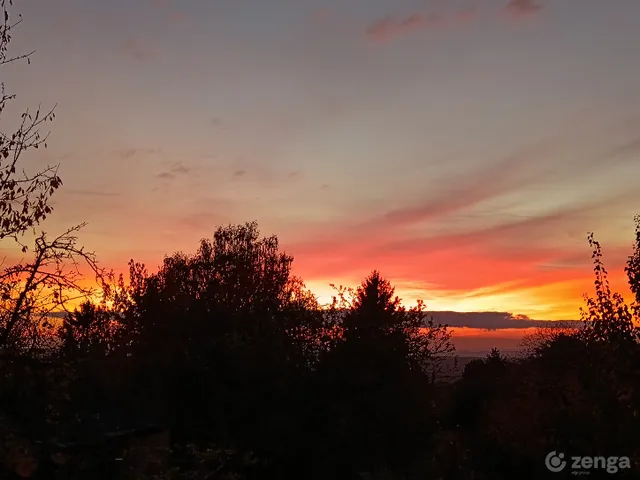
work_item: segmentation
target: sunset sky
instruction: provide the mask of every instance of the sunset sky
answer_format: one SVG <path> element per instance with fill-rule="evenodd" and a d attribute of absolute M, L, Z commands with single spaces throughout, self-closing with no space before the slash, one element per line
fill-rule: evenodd
<path fill-rule="evenodd" d="M 26 107 L 58 105 L 47 151 L 32 151 L 24 164 L 29 168 L 59 162 L 64 186 L 55 196 L 55 213 L 42 227 L 53 233 L 85 220 L 89 224 L 80 239 L 107 265 L 121 271 L 131 256 L 155 269 L 165 253 L 195 251 L 200 238 L 210 236 L 217 225 L 257 220 L 264 235 L 276 234 L 295 259 L 295 271 L 324 302 L 330 297 L 329 283 L 355 285 L 373 268 L 381 269 L 408 303 L 420 297 L 434 310 L 514 312 L 538 319 L 577 319 L 582 294 L 591 288 L 591 265 L 586 233 L 592 230 L 603 244 L 606 264 L 619 279 L 633 240 L 633 215 L 640 212 L 637 181 L 640 170 L 640 2 L 626 0 L 494 0 L 471 2 L 412 0 L 110 0 L 16 0 L 14 10 L 25 18 L 14 34 L 13 53 L 36 49 L 31 65 L 13 65 L 2 72 L 7 91 L 19 94 L 2 121 Z"/>

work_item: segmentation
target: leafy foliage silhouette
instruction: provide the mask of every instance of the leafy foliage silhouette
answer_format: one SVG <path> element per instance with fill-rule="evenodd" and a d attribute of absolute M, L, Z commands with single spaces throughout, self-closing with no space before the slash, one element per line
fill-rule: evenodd
<path fill-rule="evenodd" d="M 58 166 L 49 166 L 35 173 L 20 171 L 20 158 L 29 150 L 47 146 L 47 135 L 41 135 L 40 127 L 55 118 L 54 109 L 44 112 L 38 107 L 34 112 L 28 110 L 21 114 L 20 120 L 12 133 L 0 132 L 0 239 L 10 237 L 18 241 L 18 236 L 45 219 L 53 211 L 49 199 L 62 184 L 61 180 L 57 173 Z M 30 63 L 30 57 L 34 52 L 12 56 L 8 53 L 13 31 L 22 21 L 20 16 L 16 22 L 10 14 L 11 0 L 0 0 L 0 9 L 2 17 L 0 21 L 0 66 L 5 68 L 12 63 L 24 60 Z M 4 82 L 0 86 L 0 118 L 5 111 L 9 102 L 14 99 L 15 95 L 6 94 Z"/>
<path fill-rule="evenodd" d="M 582 328 L 544 328 L 525 339 L 523 355 L 508 358 L 495 348 L 484 358 L 467 363 L 459 382 L 439 383 L 441 359 L 455 355 L 448 326 L 434 324 L 422 303 L 409 309 L 402 304 L 390 282 L 375 270 L 355 289 L 339 287 L 332 305 L 323 310 L 301 280 L 291 274 L 293 257 L 281 251 L 276 237 L 262 237 L 255 222 L 217 228 L 211 240 L 203 240 L 194 254 L 179 253 L 166 257 L 157 272 L 150 274 L 144 265 L 131 260 L 128 279 L 102 274 L 104 299 L 99 303 L 84 302 L 75 312 L 69 312 L 57 330 L 57 348 L 40 350 L 40 358 L 29 357 L 25 348 L 14 348 L 17 355 L 37 362 L 41 372 L 33 377 L 4 376 L 3 403 L 20 423 L 27 439 L 48 438 L 49 460 L 40 458 L 37 471 L 45 471 L 47 461 L 58 475 L 117 475 L 99 464 L 107 460 L 89 447 L 88 432 L 99 438 L 118 438 L 109 451 L 126 450 L 125 434 L 113 432 L 120 425 L 161 424 L 167 429 L 167 444 L 156 465 L 128 460 L 127 478 L 281 478 L 545 478 L 544 457 L 551 450 L 608 455 L 625 453 L 637 462 L 640 450 L 636 435 L 639 420 L 637 308 L 610 289 L 600 247 L 591 234 L 588 239 L 593 251 L 595 297 L 586 296 Z M 52 439 L 57 434 L 73 440 L 71 452 Z M 13 469 L 30 468 L 13 453 Z M 60 450 L 73 460 L 60 461 Z M 18 346 L 20 335 L 7 337 Z"/>

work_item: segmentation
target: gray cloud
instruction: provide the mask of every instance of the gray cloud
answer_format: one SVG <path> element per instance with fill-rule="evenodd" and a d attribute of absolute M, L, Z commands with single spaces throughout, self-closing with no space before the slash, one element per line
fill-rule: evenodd
<path fill-rule="evenodd" d="M 159 148 L 127 148 L 129 149 L 118 150 L 117 152 L 120 157 L 124 159 L 129 159 L 137 155 L 154 155 L 161 154 L 162 150 Z"/>
<path fill-rule="evenodd" d="M 555 326 L 557 327 L 578 326 L 582 323 L 578 320 L 565 320 L 561 321 L 541 320 L 537 320 L 531 319 L 525 316 L 515 315 L 508 312 L 466 312 L 444 311 L 436 311 L 427 313 L 434 318 L 435 323 L 446 324 L 452 327 L 465 327 L 489 330 L 510 329 L 520 329 Z"/>
<path fill-rule="evenodd" d="M 625 157 L 631 155 L 640 155 L 640 136 L 631 140 L 612 149 L 609 154 L 610 157 L 613 158 Z M 625 159 L 619 159 L 622 160 L 627 160 Z"/>
<path fill-rule="evenodd" d="M 189 201 L 176 219 L 177 224 L 192 231 L 207 231 L 212 232 L 216 226 L 230 223 L 235 207 L 234 202 L 226 198 L 220 197 L 215 198 L 195 198 Z"/>
<path fill-rule="evenodd" d="M 171 171 L 174 173 L 178 174 L 182 174 L 187 173 L 191 170 L 189 168 L 180 163 L 174 166 Z"/>
<path fill-rule="evenodd" d="M 181 162 L 176 162 L 171 164 L 168 170 L 159 173 L 155 176 L 158 178 L 167 180 L 176 178 L 178 176 L 187 174 L 191 171 L 191 167 L 186 166 Z"/>

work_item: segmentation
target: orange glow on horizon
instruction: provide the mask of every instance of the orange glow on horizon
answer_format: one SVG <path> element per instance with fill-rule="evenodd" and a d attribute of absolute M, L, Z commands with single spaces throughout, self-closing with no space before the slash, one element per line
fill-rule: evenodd
<path fill-rule="evenodd" d="M 545 283 L 529 280 L 525 282 L 507 282 L 473 290 L 447 290 L 425 288 L 413 282 L 388 276 L 392 284 L 396 286 L 396 293 L 407 308 L 415 305 L 417 300 L 424 300 L 428 311 L 485 312 L 507 312 L 516 315 L 521 314 L 535 320 L 579 320 L 580 308 L 584 306 L 583 294 L 594 294 L 593 276 L 589 271 L 585 274 L 561 281 Z M 299 275 L 305 280 L 305 285 L 316 297 L 321 306 L 330 304 L 337 291 L 329 285 L 351 287 L 356 288 L 367 274 L 359 278 L 349 277 L 337 280 L 311 278 L 307 280 L 302 273 L 296 271 L 294 262 L 294 274 Z M 612 290 L 620 292 L 626 298 L 631 298 L 625 273 L 620 268 L 608 274 Z M 114 270 L 115 275 L 123 274 L 126 282 L 128 281 L 128 266 Z M 97 285 L 91 276 L 79 282 L 85 287 Z M 100 297 L 99 293 L 93 297 L 99 301 Z M 157 271 L 147 266 L 150 273 Z"/>
<path fill-rule="evenodd" d="M 396 288 L 396 293 L 407 307 L 414 305 L 420 299 L 426 302 L 427 310 L 436 311 L 477 312 L 486 311 L 495 311 L 526 315 L 532 319 L 547 320 L 579 320 L 580 308 L 584 306 L 583 294 L 593 295 L 593 276 L 586 276 L 582 278 L 532 287 L 517 288 L 509 285 L 497 286 L 493 289 L 466 292 L 454 291 L 429 292 L 428 290 L 416 288 Z M 329 285 L 330 281 L 313 281 L 306 282 L 307 287 L 315 294 L 321 305 L 330 303 L 335 292 Z M 622 273 L 609 275 L 613 291 L 620 291 L 625 298 L 629 298 L 629 291 L 626 282 L 626 276 Z M 360 282 L 346 282 L 333 282 L 336 286 L 341 285 L 356 287 Z"/>

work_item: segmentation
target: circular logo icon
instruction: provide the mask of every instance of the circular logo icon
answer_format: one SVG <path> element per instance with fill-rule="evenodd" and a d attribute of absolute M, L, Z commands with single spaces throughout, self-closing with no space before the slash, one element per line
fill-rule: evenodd
<path fill-rule="evenodd" d="M 564 453 L 557 453 L 556 451 L 552 451 L 546 456 L 545 461 L 545 465 L 549 471 L 554 472 L 559 472 L 563 470 L 566 465 L 566 461 L 563 460 L 565 456 Z"/>

